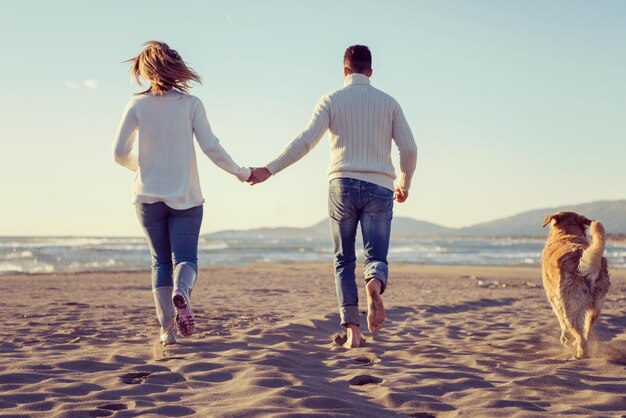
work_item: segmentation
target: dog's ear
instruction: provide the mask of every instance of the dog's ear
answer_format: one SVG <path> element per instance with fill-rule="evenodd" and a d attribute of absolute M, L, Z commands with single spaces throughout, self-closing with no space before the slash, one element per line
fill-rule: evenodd
<path fill-rule="evenodd" d="M 586 216 L 579 215 L 578 218 L 578 222 L 583 228 L 590 225 L 592 221 L 585 217 Z"/>
<path fill-rule="evenodd" d="M 544 227 L 553 220 L 557 223 L 560 221 L 560 218 L 558 214 L 551 214 L 553 215 L 548 215 L 544 220 L 543 226 L 541 227 Z"/>

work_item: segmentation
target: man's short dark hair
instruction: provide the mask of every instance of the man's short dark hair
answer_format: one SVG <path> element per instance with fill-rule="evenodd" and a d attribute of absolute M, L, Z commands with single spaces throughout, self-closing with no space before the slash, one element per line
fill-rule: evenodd
<path fill-rule="evenodd" d="M 372 62 L 371 53 L 368 47 L 363 45 L 354 45 L 347 48 L 344 55 L 344 67 L 347 67 L 354 72 L 363 74 L 367 71 L 371 70 L 371 64 Z"/>

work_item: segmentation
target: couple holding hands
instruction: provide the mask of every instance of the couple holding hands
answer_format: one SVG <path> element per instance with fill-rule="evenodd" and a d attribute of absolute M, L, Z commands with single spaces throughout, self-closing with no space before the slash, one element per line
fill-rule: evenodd
<path fill-rule="evenodd" d="M 357 228 L 360 223 L 364 247 L 364 274 L 368 307 L 367 322 L 370 332 L 376 332 L 382 327 L 385 317 L 382 295 L 387 287 L 388 265 L 387 260 L 394 200 L 401 203 L 407 199 L 417 156 L 417 148 L 409 126 L 397 100 L 370 85 L 372 55 L 366 46 L 356 45 L 346 48 L 343 61 L 344 87 L 323 96 L 318 102 L 308 126 L 266 167 L 247 168 L 237 165 L 222 147 L 210 127 L 203 104 L 198 98 L 189 94 L 190 82 L 200 82 L 200 77 L 188 67 L 177 52 L 161 42 L 149 41 L 139 55 L 131 60 L 131 74 L 139 84 L 141 79 L 150 83 L 150 88 L 133 96 L 124 111 L 113 145 L 114 161 L 136 173 L 133 188 L 133 202 L 149 244 L 152 260 L 152 286 L 158 320 L 161 326 L 160 338 L 163 344 L 175 344 L 177 331 L 181 336 L 191 336 L 195 327 L 190 298 L 197 274 L 197 252 L 204 200 L 201 192 L 193 141 L 194 136 L 202 150 L 218 167 L 252 185 L 263 182 L 305 156 L 330 131 L 329 197 L 328 202 L 330 227 L 334 251 L 334 274 L 341 324 L 347 331 L 346 349 L 362 346 L 363 340 L 359 325 L 358 294 L 355 274 L 356 260 L 355 241 Z M 391 157 L 392 140 L 400 153 L 400 174 L 396 177 Z M 133 153 L 133 143 L 138 134 L 138 153 Z"/>

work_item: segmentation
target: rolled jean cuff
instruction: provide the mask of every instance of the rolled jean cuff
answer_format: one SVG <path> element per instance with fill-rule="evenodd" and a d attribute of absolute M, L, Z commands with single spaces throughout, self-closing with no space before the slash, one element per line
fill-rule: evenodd
<path fill-rule="evenodd" d="M 344 306 L 340 307 L 340 314 L 341 326 L 345 327 L 349 324 L 353 324 L 359 326 L 359 315 L 358 306 L 354 305 Z"/>
<path fill-rule="evenodd" d="M 371 279 L 377 279 L 382 283 L 381 290 L 381 296 L 385 291 L 387 286 L 387 282 L 388 268 L 386 263 L 378 262 L 372 262 L 365 266 L 364 276 L 366 285 Z"/>

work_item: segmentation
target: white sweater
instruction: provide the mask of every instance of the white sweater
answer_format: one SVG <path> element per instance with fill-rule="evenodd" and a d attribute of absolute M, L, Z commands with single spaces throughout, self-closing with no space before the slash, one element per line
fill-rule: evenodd
<path fill-rule="evenodd" d="M 202 101 L 194 96 L 171 91 L 161 96 L 156 96 L 149 93 L 132 98 L 125 109 L 112 146 L 115 161 L 126 168 L 136 172 L 133 189 L 133 203 L 148 203 L 163 202 L 175 209 L 187 209 L 202 204 L 204 200 L 201 191 L 193 139 L 194 135 L 203 152 L 219 167 L 235 176 L 242 182 L 250 177 L 250 169 L 238 166 L 221 146 L 218 139 L 211 130 Z M 138 154 L 132 153 L 133 145 L 138 132 Z"/>
<path fill-rule="evenodd" d="M 328 170 L 329 179 L 344 177 L 370 182 L 393 190 L 396 176 L 391 157 L 391 142 L 395 140 L 400 156 L 400 174 L 396 186 L 405 190 L 409 190 L 416 164 L 417 148 L 409 126 L 397 101 L 387 94 L 371 86 L 369 78 L 362 74 L 355 73 L 347 76 L 344 81 L 344 88 L 337 90 L 322 97 L 319 101 L 308 125 L 267 167 L 272 174 L 276 174 L 303 157 L 318 143 L 326 131 L 330 129 L 330 164 Z"/>

